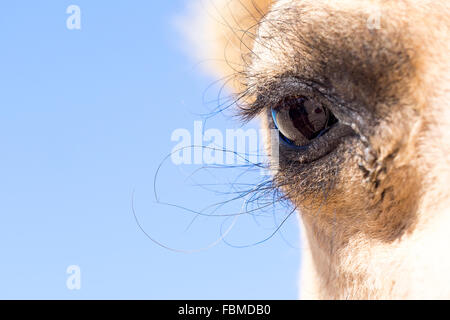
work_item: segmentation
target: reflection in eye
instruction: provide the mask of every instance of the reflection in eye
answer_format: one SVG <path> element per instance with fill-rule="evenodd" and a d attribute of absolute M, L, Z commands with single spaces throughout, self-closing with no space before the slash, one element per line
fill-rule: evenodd
<path fill-rule="evenodd" d="M 272 109 L 272 115 L 276 126 L 282 135 L 285 141 L 292 145 L 303 146 L 307 144 L 312 140 L 320 135 L 338 121 L 331 112 L 324 106 L 316 101 L 310 100 L 302 96 L 299 97 L 290 97 L 283 100 L 277 107 Z"/>

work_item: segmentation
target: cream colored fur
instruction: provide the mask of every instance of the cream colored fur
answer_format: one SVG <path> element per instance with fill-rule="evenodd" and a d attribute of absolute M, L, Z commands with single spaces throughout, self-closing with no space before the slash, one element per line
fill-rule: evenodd
<path fill-rule="evenodd" d="M 203 5 L 198 8 L 195 28 L 190 29 L 190 35 L 199 45 L 198 56 L 211 62 L 207 68 L 217 75 L 230 80 L 230 87 L 238 93 L 246 86 L 245 71 L 254 70 L 269 76 L 282 68 L 284 56 L 272 46 L 272 50 L 266 50 L 271 41 L 260 36 L 270 36 L 259 29 L 260 23 L 264 27 L 264 17 L 269 17 L 268 22 L 284 18 L 278 15 L 278 9 L 296 6 L 312 7 L 320 15 L 322 9 L 328 12 L 371 12 L 375 9 L 393 13 L 393 19 L 381 16 L 381 28 L 391 25 L 408 25 L 409 36 L 399 39 L 415 50 L 417 58 L 414 62 L 419 74 L 410 80 L 416 105 L 411 107 L 420 115 L 410 131 L 404 133 L 400 118 L 396 125 L 387 125 L 382 129 L 401 142 L 401 152 L 395 165 L 397 171 L 392 171 L 392 177 L 407 166 L 413 166 L 417 175 L 410 177 L 403 175 L 391 182 L 394 188 L 407 190 L 408 185 L 418 184 L 421 191 L 409 200 L 419 203 L 410 213 L 417 217 L 406 233 L 392 241 L 374 236 L 374 228 L 384 229 L 384 224 L 372 226 L 371 232 L 352 232 L 338 248 L 322 244 L 329 240 L 326 235 L 319 235 L 316 230 L 328 230 L 325 220 L 316 225 L 306 213 L 302 212 L 302 242 L 301 297 L 307 299 L 411 299 L 450 298 L 450 33 L 450 8 L 447 0 L 433 1 L 406 0 L 402 1 L 381 1 L 339 0 L 334 1 L 288 0 L 270 1 L 262 0 L 202 0 Z M 339 208 L 351 202 L 355 208 L 362 206 L 366 196 L 346 187 L 347 192 L 342 192 L 333 197 L 333 203 Z M 374 138 L 374 143 L 383 146 L 391 141 L 381 135 Z M 251 50 L 263 57 L 256 65 L 251 60 Z M 353 226 L 345 223 L 351 218 L 342 221 L 341 230 L 350 230 Z M 347 181 L 351 181 L 354 176 L 349 168 Z M 396 202 L 393 198 L 389 206 L 395 210 Z M 296 203 L 297 199 L 290 199 L 301 208 L 303 203 Z M 291 49 L 286 42 L 285 52 Z"/>

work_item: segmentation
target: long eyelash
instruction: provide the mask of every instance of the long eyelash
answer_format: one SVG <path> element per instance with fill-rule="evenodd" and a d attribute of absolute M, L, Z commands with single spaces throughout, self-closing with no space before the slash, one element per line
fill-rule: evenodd
<path fill-rule="evenodd" d="M 194 210 L 179 204 L 162 200 L 158 191 L 158 179 L 160 170 L 166 161 L 170 158 L 171 154 L 167 155 L 160 164 L 154 176 L 154 193 L 157 204 L 172 207 L 187 213 L 194 215 L 191 223 L 199 216 L 203 216 L 213 218 L 225 218 L 236 217 L 242 215 L 248 215 L 254 217 L 260 216 L 267 210 L 273 208 L 277 204 L 283 205 L 289 212 L 275 228 L 273 232 L 268 236 L 259 241 L 250 244 L 242 245 L 235 245 L 226 240 L 227 230 L 226 234 L 221 234 L 218 240 L 204 248 L 195 250 L 183 250 L 171 247 L 156 239 L 146 231 L 144 226 L 139 219 L 134 204 L 134 194 L 132 201 L 132 212 L 137 225 L 147 238 L 159 246 L 171 251 L 186 253 L 192 253 L 207 250 L 211 248 L 221 241 L 233 247 L 243 248 L 258 245 L 270 239 L 279 232 L 281 228 L 292 215 L 296 212 L 297 208 L 289 199 L 299 199 L 303 195 L 297 191 L 301 189 L 308 190 L 308 186 L 303 184 L 305 180 L 298 176 L 298 164 L 294 162 L 290 164 L 288 163 L 283 164 L 284 168 L 273 176 L 267 176 L 261 182 L 246 184 L 238 181 L 242 174 L 263 168 L 269 169 L 269 165 L 262 163 L 252 163 L 247 158 L 249 154 L 241 154 L 237 152 L 224 149 L 201 146 L 201 148 L 205 148 L 226 153 L 230 152 L 245 160 L 247 164 L 241 165 L 226 165 L 204 166 L 202 168 L 195 170 L 193 174 L 202 170 L 234 169 L 239 168 L 244 170 L 238 176 L 235 181 L 228 184 L 232 190 L 228 192 L 218 191 L 210 188 L 214 185 L 200 184 L 191 179 L 195 185 L 209 191 L 230 197 L 226 200 L 214 203 L 206 207 L 202 210 Z M 221 214 L 216 212 L 225 205 L 235 201 L 239 201 L 244 199 L 244 203 L 240 212 Z M 319 182 L 319 188 L 323 188 L 323 195 L 322 202 L 319 198 L 316 203 L 323 203 L 319 207 L 318 212 L 326 204 L 329 190 L 331 190 L 329 180 L 321 187 Z M 195 148 L 195 146 L 183 147 L 186 148 Z M 320 192 L 316 192 L 315 196 L 319 196 Z M 207 208 L 209 212 L 205 212 Z"/>
<path fill-rule="evenodd" d="M 268 108 L 278 105 L 281 100 L 287 96 L 293 95 L 297 95 L 302 91 L 306 91 L 313 95 L 323 97 L 323 99 L 338 103 L 334 98 L 329 96 L 326 91 L 325 86 L 321 83 L 315 80 L 307 79 L 290 73 L 286 73 L 264 83 L 259 80 L 260 76 L 247 74 L 244 76 L 249 83 L 258 83 L 258 85 L 252 85 L 236 97 L 234 103 L 238 108 L 238 114 L 243 121 L 249 121 L 259 115 Z"/>
<path fill-rule="evenodd" d="M 209 206 L 210 212 L 206 213 L 202 210 L 194 210 L 175 203 L 162 200 L 158 192 L 158 176 L 161 166 L 170 158 L 169 154 L 161 163 L 154 177 L 154 185 L 155 199 L 158 204 L 172 207 L 187 213 L 193 214 L 194 218 L 199 216 L 216 217 L 232 217 L 247 214 L 253 216 L 257 216 L 259 212 L 267 208 L 273 208 L 275 204 L 283 204 L 290 210 L 288 215 L 269 237 L 250 245 L 255 245 L 268 240 L 276 234 L 289 217 L 298 209 L 288 199 L 302 197 L 298 193 L 298 189 L 307 188 L 297 174 L 298 168 L 296 163 L 284 165 L 283 171 L 268 177 L 254 184 L 247 184 L 236 181 L 230 183 L 231 191 L 221 194 L 229 196 L 228 200 L 217 202 Z M 223 21 L 224 25 L 230 28 L 248 52 L 242 59 L 242 63 L 233 63 L 228 60 L 225 47 L 224 52 L 224 60 L 234 73 L 220 80 L 223 84 L 218 93 L 217 101 L 217 107 L 203 117 L 207 119 L 225 111 L 234 106 L 237 107 L 239 117 L 246 122 L 256 117 L 269 107 L 276 104 L 281 96 L 286 93 L 283 87 L 272 83 L 263 83 L 255 80 L 262 79 L 260 75 L 250 74 L 248 70 L 249 64 L 256 55 L 254 51 L 245 44 L 243 38 L 248 37 L 263 46 L 251 30 L 256 28 L 262 21 L 255 18 L 255 23 L 246 30 L 235 28 Z M 199 170 L 207 170 L 232 169 L 241 168 L 245 172 L 253 169 L 258 170 L 262 168 L 269 169 L 267 165 L 259 163 L 248 163 L 241 166 L 204 166 Z M 225 204 L 243 199 L 245 200 L 242 212 L 220 214 L 216 212 Z M 245 90 L 233 96 L 222 97 L 223 90 L 230 81 L 237 81 Z M 135 210 L 133 200 L 132 211 L 139 227 L 151 241 L 169 250 L 180 252 L 187 252 L 169 247 L 158 241 L 148 234 L 140 223 Z M 196 185 L 216 193 L 212 185 L 195 183 Z M 329 185 L 324 183 L 323 201 L 326 202 L 328 190 L 324 189 Z M 215 148 L 216 151 L 238 153 L 228 150 Z M 254 84 L 258 82 L 258 87 Z M 291 188 L 294 184 L 296 188 Z M 221 235 L 221 239 L 226 241 Z"/>
<path fill-rule="evenodd" d="M 275 204 L 286 202 L 286 206 L 293 212 L 297 209 L 292 206 L 285 196 L 278 188 L 284 183 L 277 185 L 272 177 L 268 176 L 264 177 L 260 182 L 247 184 L 238 182 L 242 175 L 249 173 L 255 170 L 268 169 L 268 166 L 262 163 L 252 163 L 247 159 L 248 155 L 224 149 L 201 146 L 204 149 L 209 149 L 226 153 L 230 152 L 246 161 L 245 165 L 216 165 L 204 166 L 194 171 L 192 175 L 204 170 L 235 169 L 242 169 L 242 173 L 238 174 L 236 180 L 226 184 L 231 190 L 226 192 L 210 189 L 215 185 L 200 184 L 193 180 L 191 174 L 188 178 L 197 186 L 205 190 L 220 194 L 223 196 L 230 196 L 227 200 L 214 203 L 200 210 L 195 210 L 176 203 L 162 200 L 158 190 L 158 185 L 160 170 L 170 157 L 172 153 L 166 156 L 159 165 L 154 177 L 154 194 L 157 204 L 172 207 L 187 213 L 193 215 L 193 221 L 199 216 L 214 218 L 231 218 L 243 215 L 248 215 L 254 217 L 258 217 L 268 210 L 273 208 Z M 190 253 L 206 250 L 217 244 L 217 241 L 212 245 L 202 249 L 194 250 L 182 250 L 171 247 L 156 239 L 146 231 L 139 218 L 135 209 L 133 194 L 132 203 L 132 212 L 135 220 L 140 230 L 154 243 L 168 250 L 177 252 Z M 217 211 L 230 202 L 245 200 L 240 212 L 222 214 Z M 285 223 L 287 218 L 293 214 L 291 212 L 288 216 L 282 219 L 281 223 L 276 226 L 272 234 L 260 241 L 240 247 L 254 246 L 270 239 L 276 234 Z M 219 240 L 227 243 L 225 236 L 221 234 Z M 190 146 L 185 148 L 192 148 L 196 146 Z M 219 184 L 218 186 L 225 186 L 225 184 Z"/>

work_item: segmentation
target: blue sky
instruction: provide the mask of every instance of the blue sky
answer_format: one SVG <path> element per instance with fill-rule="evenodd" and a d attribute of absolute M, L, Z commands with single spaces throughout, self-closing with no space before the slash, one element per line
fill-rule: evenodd
<path fill-rule="evenodd" d="M 144 231 L 170 247 L 187 250 L 206 247 L 220 237 L 221 229 L 230 225 L 230 219 L 218 217 L 198 217 L 180 208 L 159 204 L 155 201 L 153 180 L 158 167 L 174 146 L 171 135 L 178 127 L 193 131 L 194 121 L 203 120 L 200 115 L 215 107 L 212 101 L 220 87 L 211 85 L 215 79 L 204 75 L 197 61 L 187 56 L 173 22 L 184 10 L 186 2 L 181 0 L 161 1 L 30 1 L 1 1 L 0 8 L 0 67 L 1 104 L 0 130 L 0 298 L 43 299 L 293 299 L 297 297 L 299 255 L 297 221 L 291 217 L 276 236 L 258 245 L 238 249 L 229 244 L 249 245 L 264 239 L 286 214 L 284 206 L 274 206 L 272 214 L 259 220 L 245 215 L 237 220 L 227 240 L 207 250 L 195 253 L 177 253 L 160 247 L 146 237 L 134 220 L 131 203 L 133 194 L 135 211 Z M 227 195 L 202 189 L 186 177 L 196 168 L 188 165 L 176 166 L 167 161 L 161 169 L 157 186 L 161 200 L 195 210 L 222 201 Z M 215 169 L 213 173 L 201 174 L 195 182 L 200 183 L 226 182 L 240 172 L 233 169 Z M 206 127 L 222 130 L 241 127 L 237 120 L 218 114 L 207 122 Z M 68 30 L 66 8 L 73 3 L 81 8 L 81 30 Z M 81 290 L 68 290 L 66 268 L 76 264 L 81 270 Z M 239 199 L 219 209 L 222 213 L 239 212 L 243 202 Z"/>

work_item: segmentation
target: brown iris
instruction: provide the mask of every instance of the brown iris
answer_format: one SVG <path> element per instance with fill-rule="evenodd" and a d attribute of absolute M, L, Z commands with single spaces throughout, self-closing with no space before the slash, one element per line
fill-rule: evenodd
<path fill-rule="evenodd" d="M 302 146 L 308 144 L 309 141 L 317 137 L 327 129 L 337 122 L 337 120 L 331 112 L 321 103 L 306 98 L 306 97 L 301 96 L 299 97 L 290 97 L 283 100 L 272 112 L 275 123 L 282 135 L 294 144 Z"/>

